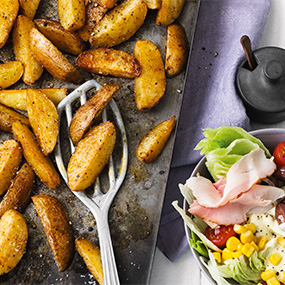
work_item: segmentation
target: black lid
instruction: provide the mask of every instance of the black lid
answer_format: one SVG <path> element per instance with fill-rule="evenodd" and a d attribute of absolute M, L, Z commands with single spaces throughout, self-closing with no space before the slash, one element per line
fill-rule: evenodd
<path fill-rule="evenodd" d="M 265 123 L 276 123 L 285 120 L 285 50 L 277 47 L 265 47 L 255 50 L 253 53 L 255 59 L 257 63 L 257 67 L 251 71 L 246 60 L 242 62 L 237 71 L 236 82 L 238 92 L 245 105 L 248 115 L 251 119 Z"/>

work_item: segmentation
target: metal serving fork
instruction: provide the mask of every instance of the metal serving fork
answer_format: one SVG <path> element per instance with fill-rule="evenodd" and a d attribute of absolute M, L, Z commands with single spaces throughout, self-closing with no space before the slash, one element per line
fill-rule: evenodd
<path fill-rule="evenodd" d="M 121 133 L 122 143 L 122 154 L 120 168 L 118 175 L 116 177 L 112 155 L 110 158 L 108 174 L 109 178 L 109 190 L 104 194 L 100 189 L 100 183 L 98 177 L 94 186 L 94 194 L 90 195 L 83 191 L 72 191 L 89 209 L 95 218 L 98 232 L 101 255 L 103 269 L 104 281 L 104 285 L 113 285 L 120 284 L 115 260 L 110 233 L 108 221 L 108 213 L 111 204 L 125 177 L 128 161 L 128 149 L 126 133 L 123 121 L 116 103 L 112 98 L 109 104 L 113 113 L 117 125 Z M 72 105 L 79 97 L 82 106 L 87 101 L 87 92 L 92 89 L 98 90 L 102 87 L 96 80 L 90 80 L 85 83 L 76 89 L 60 102 L 57 107 L 59 118 L 59 131 L 58 142 L 55 149 L 55 159 L 60 173 L 68 186 L 66 167 L 64 165 L 61 149 L 60 129 L 61 125 L 61 117 L 63 112 L 65 112 L 68 126 L 69 127 L 72 117 Z M 107 121 L 107 114 L 105 109 L 102 114 L 103 121 Z M 75 148 L 69 136 L 71 152 L 72 154 Z"/>

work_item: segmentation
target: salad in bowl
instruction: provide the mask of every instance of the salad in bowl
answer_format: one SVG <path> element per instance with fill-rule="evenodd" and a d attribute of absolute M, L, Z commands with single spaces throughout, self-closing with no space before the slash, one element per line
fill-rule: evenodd
<path fill-rule="evenodd" d="M 264 129 L 249 133 L 238 127 L 220 127 L 216 129 L 204 129 L 205 138 L 199 142 L 195 149 L 200 151 L 204 158 L 198 163 L 191 176 L 185 183 L 179 185 L 180 190 L 185 199 L 184 209 L 180 208 L 177 201 L 173 201 L 173 205 L 183 218 L 185 223 L 190 246 L 200 266 L 214 284 L 222 285 L 239 284 L 277 285 L 285 283 L 285 130 L 279 129 Z"/>

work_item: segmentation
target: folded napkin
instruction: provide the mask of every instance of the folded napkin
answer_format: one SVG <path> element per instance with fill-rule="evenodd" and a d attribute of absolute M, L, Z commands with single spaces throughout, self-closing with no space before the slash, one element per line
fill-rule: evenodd
<path fill-rule="evenodd" d="M 203 138 L 202 129 L 207 128 L 215 128 L 223 125 L 228 126 L 240 126 L 249 130 L 249 121 L 242 103 L 235 89 L 235 76 L 237 67 L 245 57 L 243 49 L 240 43 L 240 38 L 244 35 L 248 35 L 252 42 L 253 49 L 257 48 L 265 27 L 269 13 L 271 4 L 270 0 L 201 0 L 199 13 L 185 87 L 181 111 L 177 128 L 177 134 L 172 161 L 161 219 L 157 244 L 160 249 L 171 261 L 175 261 L 188 247 L 183 221 L 179 214 L 175 211 L 171 204 L 175 200 L 179 201 L 180 206 L 183 206 L 183 199 L 178 187 L 178 183 L 184 183 L 189 176 L 195 165 L 200 158 L 200 152 L 193 150 L 197 143 Z"/>

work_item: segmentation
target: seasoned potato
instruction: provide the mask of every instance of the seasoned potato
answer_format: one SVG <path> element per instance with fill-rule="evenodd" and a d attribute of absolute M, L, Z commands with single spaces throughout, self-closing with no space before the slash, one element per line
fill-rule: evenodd
<path fill-rule="evenodd" d="M 34 57 L 30 49 L 30 32 L 34 25 L 33 21 L 29 18 L 23 15 L 19 15 L 16 21 L 13 31 L 13 45 L 16 58 L 19 61 L 24 65 L 24 73 L 22 78 L 25 83 L 31 85 L 41 77 L 43 71 L 43 67 L 41 65 Z"/>
<path fill-rule="evenodd" d="M 44 155 L 47 155 L 52 152 L 55 146 L 57 141 L 58 131 L 58 115 L 57 110 L 53 102 L 42 92 L 38 90 L 34 89 L 27 89 L 27 110 L 30 123 L 37 140 L 41 148 Z"/>
<path fill-rule="evenodd" d="M 74 239 L 69 217 L 65 209 L 59 200 L 51 196 L 41 194 L 43 195 L 38 195 L 32 196 L 32 200 L 35 207 L 43 228 L 47 238 L 56 262 L 59 269 L 59 271 L 63 271 L 68 267 L 72 260 L 74 253 L 75 246 L 74 245 Z"/>
<path fill-rule="evenodd" d="M 57 172 L 50 159 L 42 153 L 40 148 L 33 134 L 26 125 L 23 124 L 19 121 L 15 121 L 12 126 L 12 130 L 15 137 L 20 143 L 23 149 L 23 153 L 26 160 L 34 170 L 36 174 L 44 184 L 50 188 L 54 189 L 60 185 L 60 178 Z"/>
<path fill-rule="evenodd" d="M 162 4 L 160 9 L 158 11 L 156 19 L 156 24 L 159 25 L 165 26 L 169 25 L 175 21 L 179 16 L 182 10 L 185 3 L 185 0 L 162 0 Z"/>
<path fill-rule="evenodd" d="M 111 85 L 106 85 L 102 87 L 83 105 L 77 110 L 71 121 L 69 129 L 70 136 L 74 144 L 77 145 L 80 140 L 84 134 L 90 126 L 93 120 L 98 117 L 109 102 L 114 96 L 120 88 L 120 86 L 116 84 L 109 84 Z"/>
<path fill-rule="evenodd" d="M 1 64 L 0 65 L 0 89 L 4 89 L 14 84 L 15 83 L 22 77 L 24 70 L 22 63 L 19 61 L 12 61 Z"/>
<path fill-rule="evenodd" d="M 4 46 L 9 37 L 9 34 L 12 28 L 17 17 L 19 8 L 19 4 L 18 0 L 2 0 L 4 1 L 0 1 L 0 16 L 1 14 L 0 21 L 0 49 Z"/>
<path fill-rule="evenodd" d="M 98 3 L 99 5 L 108 9 L 111 9 L 116 5 L 117 1 L 118 0 L 98 0 Z"/>
<path fill-rule="evenodd" d="M 77 57 L 76 62 L 77 66 L 83 70 L 98 74 L 105 75 L 109 75 L 117 77 L 128 78 L 133 78 L 140 75 L 141 69 L 140 65 L 136 58 L 129 54 L 125 52 L 119 50 L 104 48 L 99 48 L 97 49 L 91 49 L 82 53 Z"/>
<path fill-rule="evenodd" d="M 16 267 L 21 259 L 25 252 L 26 245 L 28 238 L 28 230 L 26 222 L 24 218 L 20 213 L 12 209 L 5 212 L 5 213 L 0 220 L 0 275 L 7 273 Z"/>
<path fill-rule="evenodd" d="M 171 119 L 164 121 L 156 126 L 144 136 L 137 147 L 136 151 L 136 155 L 139 160 L 146 163 L 150 163 L 156 159 L 159 154 L 160 154 L 168 139 L 175 125 L 175 117 L 174 115 Z"/>
<path fill-rule="evenodd" d="M 166 87 L 166 79 L 163 61 L 162 60 L 161 55 L 157 47 L 151 42 L 146 40 L 142 41 L 141 40 L 136 42 L 134 49 L 134 55 L 140 63 L 142 69 L 140 76 L 135 78 L 135 83 L 134 87 L 136 107 L 140 110 L 149 109 L 158 103 L 164 94 Z"/>
<path fill-rule="evenodd" d="M 6 132 L 12 133 L 12 123 L 17 120 L 21 121 L 23 124 L 30 125 L 28 118 L 21 114 L 1 104 L 0 105 L 0 130 L 2 130 Z"/>
<path fill-rule="evenodd" d="M 33 54 L 37 59 L 45 68 L 45 69 L 55 77 L 59 79 L 75 83 L 80 83 L 83 79 L 81 75 L 78 71 L 67 59 L 46 37 L 35 28 L 32 28 L 30 35 L 30 47 Z"/>
<path fill-rule="evenodd" d="M 33 19 L 35 15 L 37 10 L 40 3 L 40 0 L 19 0 L 20 8 L 21 15 L 22 14 L 26 16 L 32 20 L 34 20 Z"/>
<path fill-rule="evenodd" d="M 31 167 L 26 163 L 24 163 L 12 183 L 7 192 L 3 198 L 0 204 L 0 217 L 8 210 L 12 209 L 17 210 L 21 212 L 26 208 L 30 200 L 31 196 L 34 186 L 35 175 Z"/>
<path fill-rule="evenodd" d="M 144 0 L 147 5 L 149 9 L 160 9 L 162 2 L 162 0 Z"/>
<path fill-rule="evenodd" d="M 64 29 L 68 31 L 76 31 L 78 30 L 84 25 L 85 21 L 85 9 L 84 0 L 58 0 L 58 16 L 60 20 L 60 22 Z"/>
<path fill-rule="evenodd" d="M 76 248 L 78 252 L 83 259 L 87 267 L 93 276 L 97 281 L 100 285 L 104 285 L 103 271 L 101 258 L 100 251 L 99 247 L 97 246 L 89 240 L 85 238 L 81 237 L 80 237 L 75 240 L 75 242 Z"/>
<path fill-rule="evenodd" d="M 61 26 L 59 22 L 54 21 L 45 19 L 36 19 L 34 22 L 39 31 L 48 39 L 59 49 L 63 51 L 74 55 L 78 55 L 84 51 L 86 47 L 86 43 L 75 33 L 66 30 Z"/>
<path fill-rule="evenodd" d="M 2 195 L 9 187 L 11 183 L 11 181 L 15 175 L 21 162 L 22 158 L 22 151 L 21 147 L 17 141 L 13 140 L 8 140 L 0 144 L 0 178 L 1 176 L 0 183 L 0 195 Z"/>
<path fill-rule="evenodd" d="M 132 36 L 133 36 L 143 23 L 145 19 L 147 12 L 147 6 L 143 0 L 127 0 L 120 4 L 114 9 L 107 13 L 101 21 L 95 26 L 90 38 L 90 42 L 92 46 L 96 48 L 101 47 L 111 47 L 119 44 L 127 40 Z"/>
<path fill-rule="evenodd" d="M 100 174 L 104 167 L 107 163 L 115 145 L 116 138 L 116 134 L 115 127 L 112 123 L 107 121 L 99 125 L 94 127 L 81 139 L 76 148 L 69 162 L 67 170 L 68 182 L 70 189 L 74 191 L 78 191 L 83 190 L 90 186 Z"/>
<path fill-rule="evenodd" d="M 167 77 L 172 77 L 178 75 L 183 69 L 186 64 L 188 55 L 187 50 L 188 50 L 187 46 L 188 46 L 187 36 L 183 27 L 179 24 L 172 24 L 168 26 L 167 33 L 166 57 L 165 64 L 165 69 Z"/>

